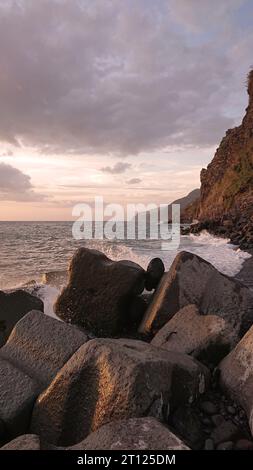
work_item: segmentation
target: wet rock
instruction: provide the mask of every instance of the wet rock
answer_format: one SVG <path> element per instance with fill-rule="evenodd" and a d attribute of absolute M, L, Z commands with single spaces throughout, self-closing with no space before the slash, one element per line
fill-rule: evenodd
<path fill-rule="evenodd" d="M 128 261 L 112 261 L 105 255 L 98 251 L 85 248 L 80 248 L 76 253 L 72 259 L 69 270 L 69 279 L 68 284 L 63 290 L 56 302 L 55 307 L 55 313 L 62 319 L 67 322 L 81 326 L 92 332 L 98 336 L 116 336 L 126 328 L 131 327 L 128 311 L 129 306 L 134 297 L 141 294 L 144 288 L 145 276 L 145 272 L 138 264 Z"/>
<path fill-rule="evenodd" d="M 224 319 L 232 328 L 234 332 L 235 338 L 239 339 L 249 328 L 253 322 L 253 293 L 246 287 L 234 279 L 220 273 L 209 263 L 196 255 L 186 252 L 182 252 L 177 255 L 169 272 L 164 275 L 154 295 L 153 300 L 150 305 L 145 314 L 139 329 L 140 333 L 154 334 L 160 329 L 181 309 L 190 304 L 196 304 L 202 315 L 216 315 Z"/>
<path fill-rule="evenodd" d="M 202 447 L 204 438 L 203 433 L 203 429 L 199 418 L 194 411 L 190 406 L 182 406 L 175 411 L 172 417 L 172 424 L 178 434 L 191 448 L 195 449 L 199 449 Z"/>
<path fill-rule="evenodd" d="M 220 382 L 222 387 L 231 397 L 231 398 L 242 406 L 246 412 L 249 420 L 249 424 L 251 429 L 251 433 L 253 433 L 253 358 L 253 326 L 250 329 L 229 355 L 224 358 L 220 365 Z"/>
<path fill-rule="evenodd" d="M 150 291 L 156 288 L 160 281 L 164 273 L 165 269 L 163 261 L 159 258 L 153 258 L 148 265 L 145 280 L 145 286 L 146 290 Z"/>
<path fill-rule="evenodd" d="M 8 338 L 13 328 L 18 321 L 29 312 L 32 310 L 38 310 L 43 312 L 44 308 L 43 302 L 38 297 L 34 296 L 27 292 L 23 290 L 18 290 L 8 293 L 0 291 L 0 348 L 4 345 Z"/>
<path fill-rule="evenodd" d="M 232 441 L 239 437 L 241 433 L 240 429 L 231 421 L 225 421 L 222 423 L 212 432 L 211 437 L 216 445 L 229 441 Z"/>
<path fill-rule="evenodd" d="M 14 328 L 7 343 L 0 351 L 0 415 L 5 427 L 6 431 L 10 437 L 14 437 L 27 431 L 30 421 L 32 409 L 37 396 L 47 387 L 58 371 L 78 348 L 87 341 L 87 336 L 79 331 L 75 328 L 53 319 L 37 311 L 32 311 L 19 321 Z"/>
<path fill-rule="evenodd" d="M 2 451 L 6 450 L 7 451 L 23 450 L 27 451 L 32 450 L 40 450 L 40 440 L 38 436 L 30 434 L 26 434 L 18 437 L 5 445 L 0 449 Z"/>
<path fill-rule="evenodd" d="M 142 341 L 128 340 L 97 339 L 91 341 L 79 349 L 62 369 L 47 390 L 41 394 L 35 405 L 32 422 L 32 431 L 42 436 L 46 441 L 56 445 L 71 445 L 79 442 L 91 432 L 112 420 L 146 416 L 153 416 L 159 419 L 166 419 L 171 409 L 181 403 L 192 403 L 202 393 L 206 390 L 209 378 L 208 370 L 203 366 L 188 356 L 160 350 Z"/>
<path fill-rule="evenodd" d="M 217 364 L 230 350 L 236 340 L 232 328 L 228 325 L 224 319 L 214 315 L 201 315 L 198 309 L 195 305 L 188 305 L 175 314 L 172 319 L 162 327 L 152 340 L 152 344 L 163 349 L 189 354 L 203 362 L 209 364 Z"/>
<path fill-rule="evenodd" d="M 158 421 L 150 416 L 146 418 L 132 419 L 113 422 L 100 427 L 96 432 L 92 433 L 82 442 L 72 447 L 71 450 L 190 450 L 187 446 L 166 427 Z"/>

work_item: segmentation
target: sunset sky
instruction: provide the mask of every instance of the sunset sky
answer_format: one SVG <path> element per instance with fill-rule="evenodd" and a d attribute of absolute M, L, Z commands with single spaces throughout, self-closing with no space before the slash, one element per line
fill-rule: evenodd
<path fill-rule="evenodd" d="M 104 196 L 105 202 L 124 203 L 167 203 L 199 187 L 199 171 L 210 162 L 218 145 L 226 130 L 240 123 L 247 103 L 246 82 L 247 74 L 253 64 L 253 4 L 251 0 L 0 0 L 0 220 L 71 220 L 72 206 L 80 202 L 93 202 L 95 195 Z"/>

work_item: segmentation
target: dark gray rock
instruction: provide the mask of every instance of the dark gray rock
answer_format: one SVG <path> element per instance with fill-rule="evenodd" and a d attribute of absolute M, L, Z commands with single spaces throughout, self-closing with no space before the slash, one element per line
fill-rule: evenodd
<path fill-rule="evenodd" d="M 96 430 L 101 426 L 113 420 L 151 416 L 166 420 L 170 409 L 182 403 L 192 403 L 200 394 L 205 392 L 209 379 L 209 374 L 206 368 L 188 356 L 160 350 L 142 341 L 98 339 L 89 342 L 78 350 L 63 368 L 46 391 L 40 395 L 34 409 L 31 430 L 43 437 L 46 441 L 56 445 L 71 445 L 79 442 L 91 432 Z"/>
<path fill-rule="evenodd" d="M 0 386 L 0 414 L 1 418 L 4 423 L 5 431 L 10 437 L 14 437 L 27 431 L 29 425 L 32 409 L 37 396 L 40 393 L 41 389 L 40 385 L 32 378 L 7 361 L 0 358 L 0 373 L 1 377 Z"/>
<path fill-rule="evenodd" d="M 189 405 L 180 407 L 173 413 L 172 420 L 173 427 L 175 428 L 176 432 L 191 448 L 196 449 L 200 449 L 203 445 L 204 439 L 203 428 L 200 420 L 193 409 Z"/>
<path fill-rule="evenodd" d="M 18 321 L 29 312 L 32 310 L 38 310 L 43 312 L 44 308 L 43 302 L 38 297 L 34 296 L 27 292 L 23 290 L 18 290 L 8 293 L 0 291 L 0 348 L 4 345 L 8 338 L 13 328 Z"/>
<path fill-rule="evenodd" d="M 5 428 L 10 437 L 14 437 L 27 431 L 29 426 L 32 411 L 34 403 L 37 397 L 50 383 L 59 370 L 79 347 L 87 341 L 87 336 L 76 329 L 76 328 L 49 317 L 40 312 L 32 311 L 19 321 L 14 328 L 7 343 L 0 351 L 0 416 L 4 423 Z"/>
<path fill-rule="evenodd" d="M 74 326 L 69 325 L 47 316 L 37 311 L 31 311 L 20 321 L 16 325 L 7 343 L 0 351 L 0 358 L 5 359 L 41 384 L 46 387 L 72 355 L 81 345 L 88 341 L 87 335 Z"/>
<path fill-rule="evenodd" d="M 238 281 L 221 273 L 208 262 L 196 255 L 186 252 L 182 252 L 177 255 L 169 272 L 164 275 L 154 295 L 153 300 L 146 312 L 139 329 L 141 333 L 154 334 L 162 327 L 182 308 L 190 304 L 196 304 L 202 315 L 216 315 L 223 318 L 231 326 L 238 341 L 253 323 L 253 293 L 245 286 Z"/>
<path fill-rule="evenodd" d="M 156 288 L 160 281 L 165 271 L 165 269 L 163 261 L 159 258 L 153 258 L 150 262 L 147 268 L 146 276 L 145 281 L 145 286 L 146 290 L 150 291 Z"/>
<path fill-rule="evenodd" d="M 117 335 L 125 329 L 131 326 L 131 320 L 128 315 L 128 309 L 131 302 L 136 295 L 140 295 L 144 288 L 145 276 L 145 272 L 138 264 L 128 261 L 113 261 L 108 258 L 103 253 L 85 248 L 81 248 L 76 253 L 71 262 L 69 270 L 69 282 L 58 298 L 55 305 L 55 313 L 63 320 L 83 327 L 99 336 L 113 336 Z"/>

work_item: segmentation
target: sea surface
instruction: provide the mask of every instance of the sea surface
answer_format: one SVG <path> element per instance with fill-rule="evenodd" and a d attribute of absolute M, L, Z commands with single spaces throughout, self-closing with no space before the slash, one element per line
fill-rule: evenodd
<path fill-rule="evenodd" d="M 213 264 L 221 272 L 234 277 L 241 269 L 245 260 L 249 258 L 249 254 L 230 244 L 228 240 L 214 237 L 204 231 L 198 236 L 193 235 L 181 237 L 179 249 L 175 251 L 161 251 L 161 240 L 74 240 L 72 234 L 72 222 L 0 222 L 0 289 L 5 290 L 17 288 L 33 280 L 40 286 L 43 274 L 48 272 L 65 270 L 75 250 L 81 246 L 93 248 L 103 251 L 106 255 L 115 260 L 129 259 L 138 263 L 145 268 L 153 257 L 161 257 L 167 270 L 169 268 L 178 252 L 184 250 L 197 254 Z M 46 313 L 52 314 L 52 305 L 58 293 L 56 289 L 46 285 L 40 292 L 45 304 Z"/>

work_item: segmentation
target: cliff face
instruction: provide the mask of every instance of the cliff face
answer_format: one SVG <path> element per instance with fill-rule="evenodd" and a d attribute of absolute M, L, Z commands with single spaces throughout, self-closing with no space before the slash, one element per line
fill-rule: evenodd
<path fill-rule="evenodd" d="M 246 114 L 241 125 L 233 129 L 228 130 L 215 154 L 214 158 L 207 168 L 201 171 L 201 191 L 200 198 L 195 215 L 201 223 L 209 222 L 213 227 L 218 226 L 230 226 L 230 231 L 234 237 L 239 239 L 235 241 L 240 243 L 239 236 L 247 244 L 247 236 L 249 243 L 252 243 L 253 237 L 253 69 L 248 76 L 248 84 L 249 104 L 246 110 Z"/>

